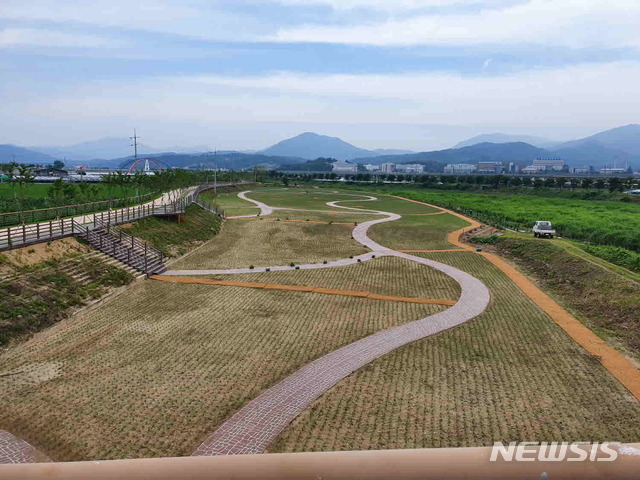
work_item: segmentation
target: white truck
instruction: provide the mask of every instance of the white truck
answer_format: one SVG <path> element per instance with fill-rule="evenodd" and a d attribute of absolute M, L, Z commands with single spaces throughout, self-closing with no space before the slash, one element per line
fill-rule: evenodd
<path fill-rule="evenodd" d="M 552 238 L 556 235 L 556 231 L 552 227 L 551 222 L 547 221 L 536 221 L 533 227 L 533 232 L 535 237 L 541 238 L 543 237 Z"/>

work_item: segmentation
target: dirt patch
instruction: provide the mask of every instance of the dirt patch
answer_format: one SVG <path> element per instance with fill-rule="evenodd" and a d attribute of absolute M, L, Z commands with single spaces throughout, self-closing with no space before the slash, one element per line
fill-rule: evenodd
<path fill-rule="evenodd" d="M 58 240 L 15 249 L 2 253 L 7 263 L 19 267 L 28 266 L 52 260 L 86 253 L 92 250 L 89 247 L 80 243 L 74 238 L 64 238 Z M 6 264 L 0 263 L 0 268 L 7 268 Z"/>
<path fill-rule="evenodd" d="M 0 395 L 4 395 L 16 392 L 25 387 L 39 384 L 53 379 L 61 375 L 62 369 L 62 362 L 44 362 L 31 364 L 6 371 L 0 371 Z"/>
<path fill-rule="evenodd" d="M 501 235 L 501 231 L 493 226 L 483 224 L 473 230 L 465 231 L 461 237 L 462 241 L 469 243 L 470 239 L 475 237 L 482 238 L 487 238 L 496 235 Z"/>

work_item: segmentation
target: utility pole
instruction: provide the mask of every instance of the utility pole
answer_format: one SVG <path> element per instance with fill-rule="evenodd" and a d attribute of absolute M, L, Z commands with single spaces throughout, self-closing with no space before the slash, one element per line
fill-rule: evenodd
<path fill-rule="evenodd" d="M 134 127 L 134 135 L 131 137 L 129 137 L 134 143 L 130 145 L 134 147 L 134 162 L 136 162 L 138 158 L 137 147 L 137 141 L 139 137 L 136 134 L 136 130 Z"/>
<path fill-rule="evenodd" d="M 218 147 L 214 148 L 214 197 L 217 198 L 217 148 Z"/>

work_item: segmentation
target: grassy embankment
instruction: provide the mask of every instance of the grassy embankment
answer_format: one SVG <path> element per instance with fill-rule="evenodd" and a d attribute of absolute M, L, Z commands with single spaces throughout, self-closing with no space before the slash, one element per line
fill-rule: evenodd
<path fill-rule="evenodd" d="M 133 276 L 124 270 L 112 265 L 107 265 L 101 258 L 88 258 L 87 249 L 72 239 L 16 250 L 0 255 L 0 264 L 3 276 L 0 282 L 0 345 L 6 345 L 10 340 L 32 334 L 55 323 L 66 316 L 70 308 L 83 305 L 89 300 L 101 297 L 111 288 L 128 284 L 133 280 Z M 29 261 L 32 257 L 38 261 Z M 65 251 L 60 251 L 61 245 Z"/>
<path fill-rule="evenodd" d="M 177 256 L 181 255 L 210 239 L 219 232 L 222 221 L 218 215 L 206 211 L 195 205 L 191 205 L 186 208 L 184 217 L 179 224 L 176 219 L 167 219 L 155 217 L 147 218 L 134 223 L 123 226 L 127 233 L 148 242 L 160 250 L 167 256 Z"/>
<path fill-rule="evenodd" d="M 633 271 L 640 273 L 640 204 L 633 202 L 568 198 L 552 198 L 527 194 L 509 194 L 473 193 L 446 191 L 429 191 L 417 190 L 399 190 L 395 192 L 399 195 L 452 209 L 479 220 L 496 226 L 516 229 L 530 228 L 536 220 L 548 220 L 552 222 L 559 235 L 583 242 L 575 245 L 594 255 Z"/>
<path fill-rule="evenodd" d="M 534 278 L 563 305 L 602 338 L 640 359 L 640 287 L 637 275 L 617 271 L 596 258 L 591 258 L 581 250 L 568 248 L 561 244 L 517 236 L 505 236 L 495 240 L 494 244 L 499 253 L 513 260 L 528 274 Z"/>

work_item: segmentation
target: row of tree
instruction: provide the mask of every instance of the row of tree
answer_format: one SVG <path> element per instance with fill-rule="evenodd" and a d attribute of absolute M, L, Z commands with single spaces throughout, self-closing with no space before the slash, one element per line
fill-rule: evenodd
<path fill-rule="evenodd" d="M 469 185 L 498 187 L 520 187 L 572 189 L 589 189 L 594 188 L 600 190 L 608 189 L 612 192 L 617 192 L 636 187 L 639 180 L 633 177 L 623 178 L 569 178 L 560 176 L 556 177 L 539 178 L 496 175 L 472 175 L 464 176 L 442 175 L 413 175 L 391 174 L 372 175 L 365 173 L 361 173 L 350 175 L 338 175 L 334 173 L 296 174 L 287 174 L 276 171 L 269 171 L 269 177 L 273 179 L 284 178 L 295 178 L 304 181 L 319 180 L 337 180 L 344 177 L 346 181 L 376 183 L 406 181 L 407 182 L 424 184 L 425 186 L 448 185 Z"/>

